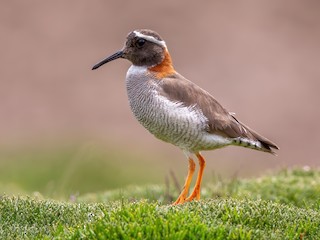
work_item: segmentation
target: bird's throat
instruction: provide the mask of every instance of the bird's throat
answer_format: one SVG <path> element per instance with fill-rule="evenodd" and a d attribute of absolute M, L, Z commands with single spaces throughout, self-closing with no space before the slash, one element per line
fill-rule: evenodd
<path fill-rule="evenodd" d="M 166 77 L 175 73 L 175 71 L 173 67 L 171 57 L 168 51 L 166 49 L 165 54 L 165 56 L 163 61 L 159 64 L 153 67 L 147 69 L 150 71 L 154 74 L 157 79 L 161 79 Z"/>

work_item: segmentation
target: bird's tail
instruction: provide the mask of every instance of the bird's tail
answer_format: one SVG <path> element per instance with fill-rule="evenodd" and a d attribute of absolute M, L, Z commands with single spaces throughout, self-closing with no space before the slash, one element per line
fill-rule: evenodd
<path fill-rule="evenodd" d="M 239 122 L 243 127 L 246 131 L 246 136 L 243 136 L 235 138 L 233 144 L 261 151 L 268 152 L 274 154 L 275 154 L 274 150 L 279 150 L 279 147 L 274 143 L 268 139 L 259 134 L 247 126 L 242 123 Z"/>

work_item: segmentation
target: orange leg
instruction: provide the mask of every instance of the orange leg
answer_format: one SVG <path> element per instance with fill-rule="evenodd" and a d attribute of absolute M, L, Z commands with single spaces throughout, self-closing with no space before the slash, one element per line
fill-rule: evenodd
<path fill-rule="evenodd" d="M 199 171 L 195 186 L 194 187 L 193 192 L 191 194 L 185 201 L 191 201 L 195 199 L 198 200 L 200 199 L 200 192 L 202 179 L 203 173 L 205 166 L 205 160 L 200 153 L 197 153 L 196 155 L 198 159 L 200 168 Z"/>
<path fill-rule="evenodd" d="M 192 158 L 189 158 L 189 168 L 187 177 L 182 191 L 178 198 L 173 204 L 174 205 L 180 204 L 184 203 L 187 197 L 188 191 L 189 193 L 190 183 L 191 183 L 193 174 L 195 170 L 196 165 L 195 164 Z"/>

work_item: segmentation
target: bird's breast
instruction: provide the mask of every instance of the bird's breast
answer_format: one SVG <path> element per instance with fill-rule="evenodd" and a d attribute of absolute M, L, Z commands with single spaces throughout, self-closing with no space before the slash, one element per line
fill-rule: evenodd
<path fill-rule="evenodd" d="M 126 79 L 127 92 L 130 106 L 134 115 L 141 124 L 154 135 L 161 140 L 171 143 L 185 149 L 191 149 L 202 139 L 202 135 L 205 131 L 207 126 L 207 120 L 200 110 L 197 109 L 197 106 L 185 106 L 180 102 L 174 102 L 161 95 L 160 92 L 161 85 L 158 80 L 153 79 L 143 68 L 132 66 L 128 71 Z"/>

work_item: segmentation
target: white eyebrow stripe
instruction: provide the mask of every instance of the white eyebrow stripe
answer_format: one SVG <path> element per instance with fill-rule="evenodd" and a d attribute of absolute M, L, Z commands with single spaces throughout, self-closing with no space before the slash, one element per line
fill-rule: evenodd
<path fill-rule="evenodd" d="M 165 41 L 162 40 L 162 41 L 157 40 L 157 39 L 152 36 L 145 35 L 137 31 L 134 31 L 135 35 L 138 37 L 144 38 L 145 39 L 149 41 L 157 44 L 165 48 L 167 48 L 166 45 Z"/>

